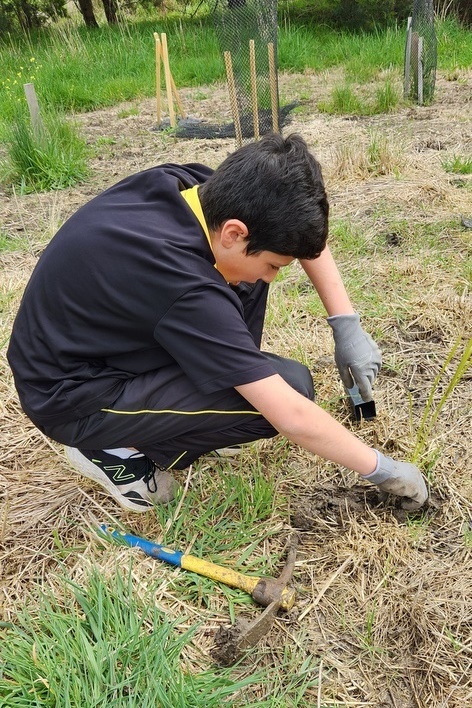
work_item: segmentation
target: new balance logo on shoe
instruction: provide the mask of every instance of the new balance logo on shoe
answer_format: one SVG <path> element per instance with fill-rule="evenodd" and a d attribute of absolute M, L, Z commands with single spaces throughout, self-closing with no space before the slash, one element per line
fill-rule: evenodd
<path fill-rule="evenodd" d="M 112 479 L 116 484 L 121 484 L 129 480 L 133 480 L 136 478 L 134 473 L 129 471 L 124 464 L 111 466 L 109 465 L 103 465 L 102 469 L 107 472 L 108 477 Z M 92 458 L 92 462 L 96 464 L 103 464 L 102 461 L 94 458 Z"/>

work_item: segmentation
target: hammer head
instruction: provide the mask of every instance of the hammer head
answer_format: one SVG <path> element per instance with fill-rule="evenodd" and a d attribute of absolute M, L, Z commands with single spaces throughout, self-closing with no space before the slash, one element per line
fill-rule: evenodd
<path fill-rule="evenodd" d="M 297 534 L 293 533 L 290 538 L 287 545 L 288 546 L 286 563 L 281 573 L 278 578 L 261 578 L 255 587 L 252 593 L 253 600 L 266 607 L 275 602 L 279 609 L 289 610 L 294 606 L 296 594 L 294 589 L 288 586 L 292 577 L 295 565 L 297 547 L 299 539 Z"/>
<path fill-rule="evenodd" d="M 280 608 L 287 611 L 293 607 L 296 597 L 296 591 L 287 584 L 291 579 L 295 564 L 298 536 L 293 534 L 288 544 L 287 560 L 283 570 L 278 578 L 261 578 L 252 592 L 253 600 L 267 608 L 251 624 L 244 620 L 237 620 L 236 624 L 228 628 L 221 627 L 215 638 L 215 646 L 212 652 L 212 656 L 220 665 L 229 666 L 243 656 L 244 651 L 252 647 L 264 636 L 268 633 Z"/>
<path fill-rule="evenodd" d="M 278 603 L 279 608 L 288 611 L 294 606 L 296 595 L 294 588 L 287 586 L 281 586 L 280 579 L 268 578 L 262 578 L 257 584 L 252 593 L 253 599 L 259 604 L 266 607 L 274 602 Z"/>

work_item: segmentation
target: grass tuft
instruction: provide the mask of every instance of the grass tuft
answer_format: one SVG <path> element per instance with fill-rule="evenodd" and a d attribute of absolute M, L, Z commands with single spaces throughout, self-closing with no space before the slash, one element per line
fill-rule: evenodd
<path fill-rule="evenodd" d="M 365 115 L 368 111 L 366 105 L 365 107 L 349 85 L 347 84 L 341 86 L 335 86 L 332 91 L 330 101 L 323 101 L 318 104 L 320 111 L 330 114 L 350 114 Z"/>
<path fill-rule="evenodd" d="M 446 172 L 457 174 L 472 174 L 472 157 L 459 155 L 453 155 L 453 156 L 443 161 L 442 165 Z"/>
<path fill-rule="evenodd" d="M 143 598 L 139 598 L 134 583 L 133 570 L 131 566 L 127 575 L 117 571 L 108 582 L 96 568 L 84 588 L 65 577 L 59 580 L 64 597 L 57 599 L 51 590 L 41 591 L 37 608 L 33 610 L 26 606 L 13 623 L 4 623 L 2 630 L 2 672 L 0 678 L 0 704 L 11 706 L 91 706 L 105 708 L 114 705 L 145 708 L 184 708 L 188 706 L 218 708 L 230 696 L 262 677 L 255 674 L 242 679 L 232 678 L 230 670 L 191 671 L 184 654 L 199 626 L 192 625 L 183 631 L 178 628 L 187 623 L 185 616 L 171 622 L 156 605 L 153 596 L 156 591 L 156 583 L 150 583 Z"/>
<path fill-rule="evenodd" d="M 19 114 L 7 130 L 6 139 L 7 156 L 0 161 L 0 178 L 5 185 L 20 187 L 21 193 L 61 189 L 73 185 L 87 176 L 88 172 L 86 159 L 88 150 L 85 142 L 79 135 L 74 125 L 57 115 L 48 115 L 40 126 L 35 130 L 25 116 Z"/>
<path fill-rule="evenodd" d="M 387 79 L 382 86 L 377 89 L 375 102 L 373 108 L 373 113 L 377 114 L 380 113 L 387 113 L 393 111 L 398 105 L 400 101 L 400 96 L 394 84 L 391 79 Z"/>

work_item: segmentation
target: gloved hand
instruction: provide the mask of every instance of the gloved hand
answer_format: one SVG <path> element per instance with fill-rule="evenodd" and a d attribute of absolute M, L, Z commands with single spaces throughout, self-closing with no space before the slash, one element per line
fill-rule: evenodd
<path fill-rule="evenodd" d="M 345 388 L 350 389 L 356 383 L 364 403 L 372 400 L 372 385 L 380 369 L 382 360 L 380 350 L 370 335 L 363 330 L 360 323 L 360 316 L 357 312 L 353 314 L 329 316 L 326 321 L 332 327 L 335 344 L 335 361 Z"/>
<path fill-rule="evenodd" d="M 381 491 L 388 494 L 392 494 L 406 498 L 401 504 L 403 509 L 410 511 L 420 508 L 425 503 L 428 498 L 428 491 L 423 477 L 419 469 L 412 464 L 404 462 L 400 462 L 385 456 L 376 450 L 378 457 L 378 462 L 376 470 L 368 475 L 362 475 L 362 478 L 367 480 L 378 487 Z"/>

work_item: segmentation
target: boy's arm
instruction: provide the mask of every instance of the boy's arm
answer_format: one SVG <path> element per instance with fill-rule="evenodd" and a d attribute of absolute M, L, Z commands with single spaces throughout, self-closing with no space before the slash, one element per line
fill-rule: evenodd
<path fill-rule="evenodd" d="M 329 316 L 352 314 L 355 312 L 353 308 L 338 269 L 328 245 L 327 244 L 318 258 L 311 260 L 299 260 L 302 266 L 318 293 Z"/>
<path fill-rule="evenodd" d="M 355 312 L 353 308 L 339 272 L 328 246 L 327 245 L 318 258 L 313 260 L 300 260 L 301 264 L 317 291 L 328 314 L 327 320 L 332 329 L 335 342 L 335 359 L 342 381 L 347 388 L 351 388 L 355 382 L 364 401 L 372 400 L 372 385 L 381 367 L 381 353 L 373 339 L 361 327 L 359 314 Z"/>
<path fill-rule="evenodd" d="M 409 463 L 397 462 L 368 446 L 351 433 L 315 403 L 296 391 L 277 374 L 252 383 L 237 386 L 236 390 L 264 416 L 279 433 L 310 452 L 355 471 L 376 485 L 383 491 L 405 497 L 402 506 L 407 509 L 415 509 L 422 505 L 428 497 L 425 483 L 419 470 Z"/>

